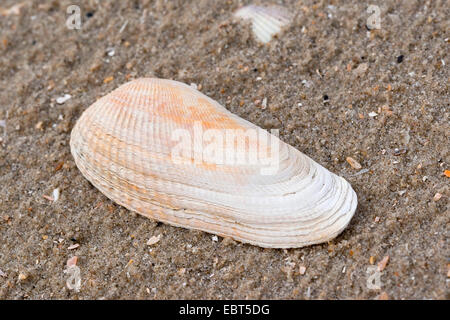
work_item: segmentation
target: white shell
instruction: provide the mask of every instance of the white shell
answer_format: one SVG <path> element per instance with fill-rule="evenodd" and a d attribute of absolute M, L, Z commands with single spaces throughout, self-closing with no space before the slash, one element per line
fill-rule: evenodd
<path fill-rule="evenodd" d="M 268 6 L 263 6 L 249 5 L 238 9 L 235 13 L 235 17 L 245 19 L 251 20 L 252 24 L 252 29 L 257 39 L 264 43 L 268 43 L 272 38 L 272 36 L 280 32 L 283 27 L 290 23 L 293 16 L 286 8 L 274 5 Z"/>
<path fill-rule="evenodd" d="M 287 248 L 303 246 L 327 241 L 335 237 L 346 227 L 354 213 L 357 205 L 357 198 L 349 183 L 324 168 L 294 148 L 273 136 L 271 141 L 279 142 L 279 159 L 277 170 L 268 175 L 262 174 L 264 166 L 260 164 L 216 164 L 197 162 L 199 152 L 194 148 L 194 152 L 183 164 L 173 160 L 173 150 L 179 145 L 179 141 L 173 139 L 173 132 L 181 128 L 195 137 L 195 124 L 199 122 L 204 129 L 212 129 L 218 132 L 225 129 L 262 130 L 251 123 L 233 114 L 216 102 L 188 85 L 170 80 L 144 78 L 127 83 L 97 101 L 84 112 L 72 131 L 70 143 L 72 153 L 76 163 L 83 175 L 107 197 L 133 211 L 172 225 L 199 230 L 264 247 Z M 253 146 L 276 150 L 271 143 L 270 147 L 250 138 L 244 153 L 248 153 Z M 222 144 L 221 148 L 227 155 L 231 150 Z"/>

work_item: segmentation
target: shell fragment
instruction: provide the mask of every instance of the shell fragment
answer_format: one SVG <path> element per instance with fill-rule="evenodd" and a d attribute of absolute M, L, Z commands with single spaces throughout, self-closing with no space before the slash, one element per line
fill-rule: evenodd
<path fill-rule="evenodd" d="M 294 148 L 253 124 L 233 114 L 216 102 L 190 86 L 171 80 L 143 78 L 126 83 L 97 101 L 84 112 L 73 129 L 70 142 L 71 150 L 77 166 L 83 175 L 106 196 L 121 205 L 142 215 L 176 226 L 201 230 L 217 235 L 264 247 L 284 248 L 299 247 L 328 241 L 344 230 L 356 210 L 357 202 L 356 194 L 346 180 L 330 172 Z"/>

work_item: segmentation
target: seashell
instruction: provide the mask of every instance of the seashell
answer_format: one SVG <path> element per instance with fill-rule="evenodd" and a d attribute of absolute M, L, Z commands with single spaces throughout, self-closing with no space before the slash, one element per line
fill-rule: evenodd
<path fill-rule="evenodd" d="M 285 8 L 277 5 L 265 6 L 249 5 L 238 9 L 233 16 L 247 20 L 251 20 L 252 24 L 252 29 L 257 39 L 264 43 L 268 43 L 272 38 L 272 36 L 280 32 L 283 27 L 290 23 L 293 17 L 293 15 Z"/>
<path fill-rule="evenodd" d="M 143 78 L 126 83 L 97 101 L 84 111 L 71 133 L 70 147 L 77 166 L 83 175 L 106 196 L 117 203 L 144 216 L 179 227 L 202 230 L 210 233 L 263 247 L 284 248 L 300 247 L 327 241 L 337 236 L 348 224 L 356 209 L 357 197 L 349 183 L 342 178 L 330 172 L 291 146 L 253 124 L 233 114 L 218 103 L 190 86 L 171 80 Z"/>

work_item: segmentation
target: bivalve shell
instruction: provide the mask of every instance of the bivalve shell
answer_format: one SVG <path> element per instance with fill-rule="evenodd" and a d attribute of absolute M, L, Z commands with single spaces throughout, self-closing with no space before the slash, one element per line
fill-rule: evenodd
<path fill-rule="evenodd" d="M 142 215 L 176 226 L 200 230 L 263 247 L 286 248 L 299 247 L 327 241 L 335 237 L 346 227 L 354 213 L 357 205 L 357 197 L 349 183 L 342 178 L 330 172 L 294 148 L 253 124 L 233 114 L 216 102 L 190 86 L 171 80 L 143 78 L 126 83 L 97 101 L 86 110 L 77 122 L 71 134 L 70 147 L 77 166 L 83 175 L 106 196 L 121 205 Z"/>

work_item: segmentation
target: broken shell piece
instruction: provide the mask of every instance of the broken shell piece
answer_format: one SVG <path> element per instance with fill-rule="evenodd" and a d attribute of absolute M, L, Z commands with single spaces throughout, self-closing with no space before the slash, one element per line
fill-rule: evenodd
<path fill-rule="evenodd" d="M 1 16 L 20 15 L 22 7 L 23 7 L 27 4 L 26 2 L 22 2 L 14 5 L 7 9 L 0 7 L 0 14 Z"/>
<path fill-rule="evenodd" d="M 353 168 L 357 170 L 360 170 L 362 167 L 360 163 L 353 158 L 351 157 L 347 157 L 346 160 L 350 165 Z"/>
<path fill-rule="evenodd" d="M 329 241 L 344 230 L 356 210 L 357 196 L 347 181 L 329 171 L 291 146 L 253 124 L 233 114 L 215 101 L 188 85 L 171 80 L 143 78 L 128 82 L 97 101 L 85 111 L 77 122 L 71 134 L 70 147 L 77 166 L 83 175 L 96 187 L 110 199 L 139 214 L 176 226 L 205 231 L 223 237 L 230 237 L 243 242 L 265 247 L 286 248 L 299 247 Z M 211 157 L 210 151 L 217 154 L 223 157 Z M 231 141 L 226 135 L 231 135 Z"/>
<path fill-rule="evenodd" d="M 290 23 L 293 17 L 293 15 L 285 8 L 277 5 L 265 6 L 248 5 L 238 9 L 233 16 L 247 20 L 251 20 L 252 24 L 252 29 L 257 39 L 264 43 L 268 43 L 272 38 L 272 36 L 280 32 L 283 27 Z"/>
<path fill-rule="evenodd" d="M 263 110 L 266 109 L 267 105 L 267 98 L 265 97 L 262 102 L 261 106 Z"/>
<path fill-rule="evenodd" d="M 77 264 L 78 258 L 77 256 L 72 256 L 74 257 L 69 258 L 66 263 L 67 267 L 75 266 Z"/>
<path fill-rule="evenodd" d="M 27 279 L 28 277 L 28 275 L 23 273 L 19 273 L 18 278 L 19 281 L 23 281 Z"/>
<path fill-rule="evenodd" d="M 55 188 L 57 189 L 54 189 L 52 194 L 53 196 L 53 200 L 54 202 L 58 201 L 60 196 L 60 192 L 59 188 Z"/>
<path fill-rule="evenodd" d="M 161 238 L 161 235 L 160 234 L 156 236 L 153 236 L 148 240 L 146 244 L 149 246 L 153 245 L 159 242 Z"/>
<path fill-rule="evenodd" d="M 72 96 L 69 94 L 64 94 L 64 96 L 58 97 L 56 100 L 57 103 L 59 104 L 63 104 L 70 99 L 71 99 Z"/>

